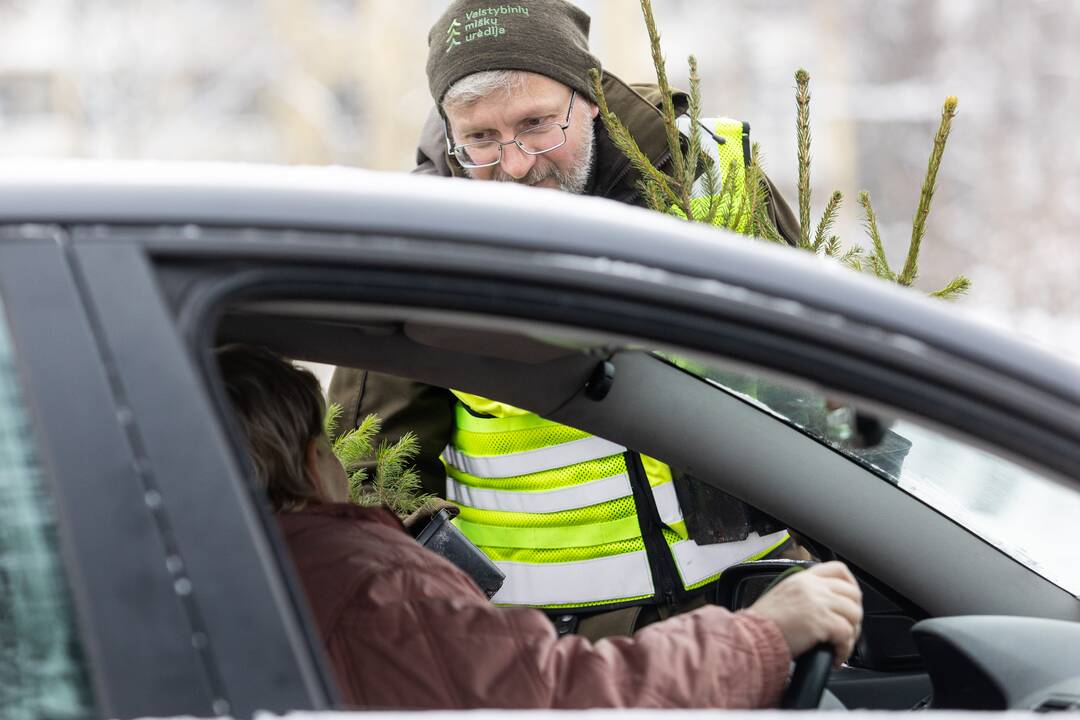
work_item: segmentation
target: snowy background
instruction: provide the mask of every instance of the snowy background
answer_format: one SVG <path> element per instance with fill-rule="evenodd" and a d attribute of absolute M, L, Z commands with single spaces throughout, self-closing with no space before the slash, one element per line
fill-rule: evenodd
<path fill-rule="evenodd" d="M 701 63 L 706 111 L 749 120 L 766 156 L 766 169 L 791 201 L 795 196 L 793 73 L 800 66 L 811 72 L 815 218 L 833 188 L 850 198 L 839 230 L 847 242 L 863 239 L 854 199 L 860 188 L 872 192 L 890 256 L 902 259 L 941 104 L 948 94 L 960 97 L 960 109 L 942 168 L 922 263 L 921 287 L 934 290 L 959 271 L 971 276 L 975 290 L 959 304 L 988 320 L 1080 358 L 1080 237 L 1080 146 L 1073 127 L 1080 114 L 1080 0 L 654 0 L 672 76 L 685 84 L 685 55 L 695 53 Z M 0 155 L 185 159 L 352 165 L 385 170 L 408 170 L 415 137 L 430 104 L 423 72 L 427 29 L 446 4 L 440 0 L 0 0 Z M 652 74 L 640 13 L 634 0 L 581 0 L 593 19 L 593 47 L 609 69 L 631 81 L 648 81 Z"/>

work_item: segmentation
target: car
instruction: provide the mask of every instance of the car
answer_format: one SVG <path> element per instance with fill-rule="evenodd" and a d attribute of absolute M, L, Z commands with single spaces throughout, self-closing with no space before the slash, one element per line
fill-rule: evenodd
<path fill-rule="evenodd" d="M 494 397 L 659 458 L 781 520 L 821 558 L 844 559 L 864 586 L 866 617 L 857 655 L 828 678 L 829 688 L 850 708 L 1065 710 L 1080 703 L 1080 546 L 1073 531 L 1080 506 L 1080 368 L 975 322 L 953 306 L 854 272 L 831 261 L 612 202 L 535 189 L 343 169 L 198 164 L 14 161 L 0 169 L 0 524 L 0 628 L 5 648 L 0 688 L 9 717 L 232 715 L 334 708 L 338 695 L 276 525 L 256 487 L 213 360 L 213 348 L 225 342 L 260 343 L 297 360 L 377 370 Z M 737 606 L 755 574 L 777 569 L 752 563 L 732 569 L 716 600 Z M 599 391 L 589 382 L 600 366 L 611 381 Z"/>

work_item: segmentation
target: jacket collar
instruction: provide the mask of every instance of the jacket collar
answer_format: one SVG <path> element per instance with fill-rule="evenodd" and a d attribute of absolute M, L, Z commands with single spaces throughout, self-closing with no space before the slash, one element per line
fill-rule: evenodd
<path fill-rule="evenodd" d="M 337 518 L 348 519 L 378 524 L 404 531 L 404 527 L 398 517 L 386 507 L 366 507 L 348 503 L 313 503 L 291 512 L 276 513 L 276 517 L 287 532 L 306 525 L 315 518 Z"/>

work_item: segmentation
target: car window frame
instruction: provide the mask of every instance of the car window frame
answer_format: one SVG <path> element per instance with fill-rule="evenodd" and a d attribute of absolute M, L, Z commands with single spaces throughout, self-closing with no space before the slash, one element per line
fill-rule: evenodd
<path fill-rule="evenodd" d="M 100 346 L 64 248 L 68 238 L 60 227 L 37 231 L 19 228 L 0 230 L 0 281 L 34 433 L 56 513 L 63 563 L 73 592 L 78 631 L 99 712 L 106 716 L 139 716 L 168 710 L 180 713 L 208 712 L 213 700 L 202 665 L 191 647 L 191 634 L 175 589 L 153 509 L 147 502 L 147 489 L 138 476 L 139 463 L 125 431 L 127 415 L 110 388 L 109 372 L 100 355 Z M 133 605 L 129 585 L 133 576 L 141 579 L 139 602 Z M 168 679 L 154 667 L 161 662 L 171 664 Z M 122 518 L 124 522 L 101 522 L 102 518 Z M 131 644 L 129 633 L 139 637 L 141 643 Z"/>
<path fill-rule="evenodd" d="M 607 295 L 607 286 L 599 289 L 545 276 L 542 269 L 530 265 L 528 288 L 519 277 L 503 277 L 498 262 L 494 271 L 460 274 L 451 269 L 461 258 L 451 260 L 448 267 L 436 267 L 422 241 L 418 241 L 418 263 L 412 266 L 398 254 L 389 269 L 376 252 L 369 256 L 359 237 L 351 241 L 348 253 L 340 246 L 323 258 L 307 244 L 297 244 L 297 233 L 280 234 L 266 229 L 265 245 L 257 246 L 251 233 L 246 233 L 247 248 L 256 248 L 246 256 L 217 251 L 212 256 L 228 257 L 234 272 L 238 262 L 246 270 L 246 282 L 214 276 L 212 257 L 203 273 L 220 287 L 202 298 L 202 312 L 192 312 L 193 283 L 174 279 L 171 283 L 187 289 L 179 298 L 185 307 L 177 311 L 185 319 L 183 331 L 191 344 L 206 346 L 212 334 L 200 328 L 199 316 L 210 316 L 228 294 L 247 300 L 259 297 L 258 282 L 268 283 L 262 290 L 267 297 L 281 298 L 298 291 L 302 297 L 330 297 L 393 307 L 430 307 L 436 296 L 441 310 L 488 312 L 501 318 L 519 317 L 533 322 L 558 324 L 566 319 L 545 305 L 527 302 L 529 295 L 546 286 L 557 286 L 563 310 L 575 306 L 575 324 L 587 329 L 591 319 L 604 318 L 603 333 L 634 337 L 658 337 L 656 344 L 680 352 L 709 352 L 699 344 L 688 345 L 688 340 L 706 338 L 721 344 L 721 353 L 737 364 L 760 363 L 773 372 L 786 376 L 808 350 L 821 359 L 822 345 L 796 337 L 785 356 L 772 352 L 774 339 L 788 339 L 784 332 L 789 320 L 771 327 L 761 322 L 747 324 L 725 314 L 715 336 L 698 332 L 702 324 L 689 323 L 677 312 L 695 312 L 685 305 L 677 309 L 642 304 L 649 294 L 635 297 Z M 1078 617 L 1080 608 L 1072 596 L 1008 558 L 967 531 L 942 516 L 939 529 L 946 534 L 960 532 L 965 544 L 976 548 L 1025 589 L 1023 601 L 1017 593 L 994 601 L 990 591 L 953 599 L 955 606 L 964 604 L 1008 613 L 1019 611 L 1019 603 L 1031 600 L 1049 617 Z M 849 380 L 853 363 L 839 347 L 832 350 L 838 360 L 825 375 Z M 821 384 L 822 369 L 819 364 L 805 381 Z M 177 261 L 179 247 L 171 242 L 167 254 L 170 261 Z M 204 241 L 219 232 L 224 241 L 231 231 L 225 229 L 201 234 Z M 779 517 L 784 516 L 747 496 L 748 501 Z M 892 368 L 870 365 L 879 378 Z M 275 241 L 288 237 L 290 248 L 282 251 Z M 649 437 L 629 445 L 648 450 Z M 477 276 L 484 276 L 484 292 L 476 293 Z M 404 240 L 394 242 L 395 252 L 407 247 Z M 913 383 L 925 382 L 925 378 L 904 376 Z M 852 465 L 849 459 L 837 455 L 845 467 Z M 309 357 L 314 361 L 331 362 L 327 358 Z M 924 394 L 932 384 L 918 387 Z M 671 328 L 679 330 L 672 341 Z M 919 508 L 927 507 L 908 497 Z M 824 455 L 836 453 L 823 447 Z"/>

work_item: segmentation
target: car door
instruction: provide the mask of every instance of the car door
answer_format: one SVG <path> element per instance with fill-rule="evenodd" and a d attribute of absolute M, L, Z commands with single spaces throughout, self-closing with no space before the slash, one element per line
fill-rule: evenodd
<path fill-rule="evenodd" d="M 35 446 L 48 477 L 77 624 L 77 634 L 96 711 L 107 717 L 225 714 L 248 715 L 257 710 L 325 707 L 331 692 L 323 680 L 275 561 L 257 514 L 215 418 L 194 375 L 139 248 L 73 240 L 81 230 L 54 226 L 3 227 L 0 242 L 0 288 L 23 393 L 33 422 Z"/>
<path fill-rule="evenodd" d="M 401 357 L 364 351 L 357 334 L 376 337 L 389 327 L 392 341 L 409 313 L 466 320 L 484 318 L 542 338 L 553 327 L 617 338 L 619 343 L 590 345 L 583 364 L 519 365 L 522 374 L 511 381 L 504 363 L 435 363 L 462 357 L 421 347 L 409 370 L 423 379 L 500 397 L 661 457 L 706 464 L 719 470 L 731 492 L 800 528 L 830 517 L 840 495 L 869 509 L 846 524 L 818 522 L 813 536 L 892 585 L 904 580 L 916 591 L 920 562 L 951 571 L 956 591 L 932 610 L 1020 612 L 1033 606 L 1043 616 L 1076 617 L 1076 599 L 1041 581 L 951 523 L 934 520 L 906 549 L 888 546 L 907 520 L 927 517 L 925 505 L 879 484 L 865 483 L 865 471 L 736 399 L 722 401 L 630 345 L 671 348 L 751 365 L 919 415 L 1026 458 L 1066 483 L 1080 465 L 1076 428 L 1076 389 L 1054 378 L 1060 367 L 899 295 L 817 269 L 770 249 L 715 242 L 714 235 L 646 215 L 595 217 L 572 199 L 544 199 L 567 205 L 564 216 L 545 208 L 491 206 L 447 190 L 420 213 L 410 194 L 370 189 L 322 195 L 306 185 L 300 194 L 229 193 L 210 186 L 185 206 L 209 226 L 179 225 L 158 192 L 137 208 L 140 223 L 167 216 L 173 224 L 72 227 L 70 235 L 46 236 L 77 279 L 97 351 L 104 385 L 115 398 L 126 397 L 172 507 L 193 509 L 176 523 L 177 536 L 193 548 L 193 588 L 206 588 L 205 601 L 249 602 L 265 612 L 257 628 L 274 628 L 264 646 L 297 663 L 288 676 L 305 688 L 281 704 L 300 707 L 321 702 L 304 643 L 295 638 L 304 623 L 284 570 L 266 558 L 274 536 L 253 506 L 220 410 L 211 407 L 212 380 L 195 372 L 215 338 L 212 320 L 228 300 L 246 313 L 233 316 L 253 339 L 273 339 L 277 348 L 326 362 L 400 362 Z M 250 659 L 240 615 L 228 607 L 210 617 L 219 639 L 208 644 L 222 660 L 221 686 L 243 688 L 243 670 L 227 658 Z M 348 303 L 358 309 L 336 325 L 277 315 L 257 303 L 290 300 Z M 235 546 L 250 563 L 218 562 L 230 530 L 194 521 L 210 500 L 231 504 L 233 513 L 209 513 L 216 521 L 232 519 Z M 597 400 L 582 391 L 600 352 L 615 366 L 612 392 Z M 805 475 L 814 472 L 814 491 L 793 491 L 778 480 Z M 235 694 L 234 709 L 264 705 L 253 686 Z M 101 219 L 109 213 L 97 207 L 72 206 L 72 216 Z M 706 421 L 743 429 L 742 434 L 709 435 Z M 199 442 L 186 448 L 189 458 L 168 445 L 188 434 Z M 111 212 L 122 221 L 129 202 L 127 186 Z M 218 498 L 208 487 L 214 476 L 227 491 Z M 642 424 L 648 412 L 672 421 Z M 362 320 L 390 307 L 377 324 Z M 790 452 L 765 454 L 761 448 L 783 446 Z M 204 532 L 214 552 L 198 549 Z M 219 594 L 207 581 L 237 591 Z M 481 210 L 488 222 L 469 224 Z M 574 333 L 559 341 L 576 348 Z M 161 420 L 176 408 L 176 424 Z"/>
<path fill-rule="evenodd" d="M 521 272 L 512 279 L 474 269 L 468 279 L 455 276 L 463 259 L 447 247 L 445 257 L 418 240 L 412 267 L 406 240 L 385 245 L 359 237 L 341 239 L 312 233 L 296 244 L 297 235 L 246 232 L 244 250 L 232 245 L 236 232 L 203 230 L 202 237 L 231 246 L 226 264 L 207 256 L 178 261 L 183 245 L 173 241 L 161 266 L 193 352 L 204 351 L 217 333 L 200 325 L 231 305 L 241 307 L 228 318 L 228 339 L 269 343 L 285 353 L 326 362 L 385 363 L 381 370 L 419 373 L 423 380 L 501 396 L 528 408 L 545 402 L 553 418 L 623 442 L 665 459 L 692 461 L 715 468 L 726 489 L 782 518 L 860 568 L 869 589 L 880 588 L 870 609 L 886 623 L 896 621 L 903 636 L 913 620 L 928 614 L 991 612 L 1076 618 L 1077 599 L 916 499 L 875 478 L 863 467 L 767 412 L 632 347 L 608 347 L 615 380 L 609 393 L 598 398 L 582 391 L 596 359 L 574 369 L 581 381 L 554 393 L 551 376 L 522 363 L 516 382 L 499 385 L 500 373 L 465 356 L 447 356 L 442 364 L 435 349 L 406 344 L 398 331 L 414 313 L 467 312 L 475 324 L 537 321 L 537 333 L 553 333 L 552 325 L 619 331 L 660 344 L 678 344 L 699 354 L 707 343 L 717 355 L 806 379 L 801 362 L 814 357 L 813 380 L 849 389 L 853 371 L 877 378 L 890 393 L 900 384 L 923 398 L 947 388 L 955 402 L 978 408 L 991 422 L 1016 423 L 1016 417 L 931 378 L 876 364 L 879 348 L 835 348 L 836 319 L 816 325 L 812 313 L 798 335 L 792 336 L 790 314 L 760 299 L 701 307 L 697 313 L 656 304 L 655 287 L 637 297 L 629 286 L 600 288 L 560 278 L 557 290 L 535 261 L 515 267 L 508 252 L 497 267 Z M 840 673 L 835 682 L 855 704 L 907 708 L 926 695 L 927 679 L 907 644 L 878 663 Z M 924 584 L 925 577 L 946 577 L 954 584 L 947 591 Z M 872 339 L 879 330 L 863 325 L 849 328 L 855 338 Z M 865 510 L 849 517 L 836 513 L 842 499 Z M 950 379 L 957 367 L 938 357 L 940 376 Z M 390 248 L 397 270 L 386 270 L 380 251 Z M 742 430 L 718 435 L 699 432 L 709 425 Z M 879 388 L 863 385 L 860 395 L 883 398 Z M 549 303 L 528 302 L 538 297 L 558 298 L 558 316 Z M 394 348 L 396 355 L 376 351 L 380 343 Z M 924 415 L 939 407 L 914 405 Z M 1061 446 L 1066 459 L 1076 446 Z M 411 271 L 423 261 L 424 273 Z M 468 347 L 465 334 L 457 345 Z"/>

